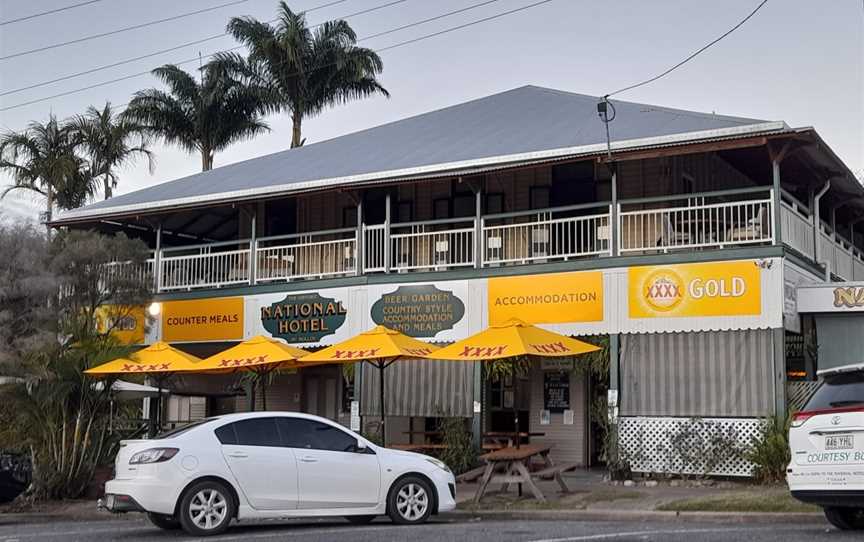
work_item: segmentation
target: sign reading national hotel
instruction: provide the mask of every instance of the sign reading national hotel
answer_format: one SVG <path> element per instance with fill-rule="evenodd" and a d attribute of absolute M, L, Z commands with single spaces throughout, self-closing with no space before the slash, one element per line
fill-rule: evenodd
<path fill-rule="evenodd" d="M 335 333 L 337 329 L 344 324 L 347 312 L 340 301 L 330 298 L 323 297 L 317 293 L 306 293 L 286 296 L 284 300 L 260 308 L 262 325 L 271 335 L 285 340 L 290 343 L 316 342 L 328 335 Z"/>
<path fill-rule="evenodd" d="M 443 331 L 449 330 L 462 319 L 465 313 L 465 304 L 452 291 L 439 289 L 434 284 L 418 285 L 400 286 L 395 291 L 385 294 L 372 305 L 371 316 L 374 322 L 412 337 L 423 338 L 431 338 Z"/>

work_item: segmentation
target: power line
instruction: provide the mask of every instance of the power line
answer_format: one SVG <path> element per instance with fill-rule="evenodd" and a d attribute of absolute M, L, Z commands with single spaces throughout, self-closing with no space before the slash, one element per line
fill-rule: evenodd
<path fill-rule="evenodd" d="M 29 20 L 56 13 L 69 10 L 103 1 L 104 0 L 90 0 L 78 3 L 55 9 L 41 12 L 29 15 L 3 21 L 0 21 L 0 26 L 4 26 L 6 25 Z"/>
<path fill-rule="evenodd" d="M 0 57 L 0 61 L 6 60 L 48 50 L 54 49 L 95 39 L 155 25 L 188 17 L 248 2 L 250 0 L 233 0 L 233 1 L 214 6 L 193 11 L 170 17 L 130 26 L 107 32 L 87 36 L 73 40 L 40 47 Z"/>
<path fill-rule="evenodd" d="M 744 24 L 758 12 L 769 0 L 763 0 L 760 4 L 743 19 L 725 33 L 707 44 L 677 64 L 656 76 L 636 84 L 628 86 L 605 95 L 604 99 L 620 93 L 646 85 L 663 77 L 691 60 L 701 53 L 706 50 L 732 33 Z"/>
<path fill-rule="evenodd" d="M 152 57 L 209 41 L 226 37 L 228 33 L 224 32 L 219 34 L 188 42 L 157 51 L 78 72 L 7 91 L 0 92 L 0 96 L 5 96 L 72 79 L 148 58 Z M 339 17 L 341 19 L 346 19 L 365 14 L 408 1 L 409 0 L 394 0 L 389 2 Z M 305 10 L 301 13 L 309 13 L 342 3 L 348 0 L 336 0 Z M 279 19 L 270 19 L 268 23 L 275 23 Z"/>
<path fill-rule="evenodd" d="M 462 29 L 486 22 L 552 2 L 554 0 L 541 0 L 530 4 L 439 31 L 408 40 L 372 51 L 379 53 L 387 51 Z M 151 74 L 151 71 L 144 71 L 79 88 L 1 108 L 0 112 L 6 111 L 81 92 L 95 88 Z M 233 51 L 244 47 L 238 46 L 206 55 L 207 59 L 218 54 Z M 173 63 L 178 66 L 200 61 L 197 57 Z M 401 30 L 402 26 L 374 35 L 377 37 Z M 465 7 L 448 13 L 450 14 L 465 11 Z M 477 6 L 489 3 L 488 0 L 475 5 Z M 358 38 L 358 42 L 368 39 L 368 37 Z M 120 108 L 128 104 L 121 104 Z"/>

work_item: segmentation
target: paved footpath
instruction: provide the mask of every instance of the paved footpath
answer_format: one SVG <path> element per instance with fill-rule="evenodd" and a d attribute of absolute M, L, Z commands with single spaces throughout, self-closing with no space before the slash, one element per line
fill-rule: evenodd
<path fill-rule="evenodd" d="M 396 526 L 383 519 L 369 525 L 359 527 L 340 520 L 314 521 L 275 521 L 246 523 L 234 526 L 223 535 L 205 539 L 211 542 L 234 540 L 248 542 L 284 540 L 311 542 L 339 540 L 357 542 L 400 541 L 412 542 L 451 541 L 488 541 L 501 542 L 520 541 L 543 542 L 620 541 L 693 542 L 736 541 L 803 542 L 862 540 L 862 533 L 842 532 L 832 529 L 824 522 L 788 524 L 658 521 L 577 521 L 562 519 L 484 519 L 469 515 L 442 517 L 426 525 L 413 527 Z M 0 542 L 71 541 L 144 541 L 193 540 L 176 531 L 164 531 L 154 528 L 142 517 L 96 521 L 12 522 L 0 516 Z"/>

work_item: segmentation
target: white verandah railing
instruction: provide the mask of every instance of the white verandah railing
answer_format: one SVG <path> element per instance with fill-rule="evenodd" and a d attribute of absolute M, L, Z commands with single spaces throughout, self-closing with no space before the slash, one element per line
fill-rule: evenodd
<path fill-rule="evenodd" d="M 566 260 L 577 257 L 611 255 L 610 228 L 611 206 L 607 204 L 590 204 L 554 208 L 536 211 L 504 213 L 482 217 L 483 246 L 482 253 L 482 265 L 487 266 Z"/>
<path fill-rule="evenodd" d="M 530 264 L 614 255 L 616 247 L 619 254 L 650 253 L 775 243 L 774 212 L 779 212 L 784 243 L 807 257 L 816 257 L 811 211 L 785 191 L 778 211 L 770 186 L 667 197 L 621 200 L 615 209 L 607 202 L 462 218 L 373 225 L 208 244 L 165 248 L 142 268 L 123 263 L 111 264 L 110 272 L 155 274 L 158 292 L 354 275 L 359 273 L 408 272 Z M 818 239 L 821 260 L 827 262 L 833 273 L 848 280 L 864 280 L 864 259 L 861 252 L 822 223 Z"/>
<path fill-rule="evenodd" d="M 398 223 L 391 226 L 390 241 L 392 257 L 390 261 L 391 270 L 398 272 L 429 270 L 442 270 L 463 267 L 473 267 L 475 260 L 475 222 L 473 217 L 437 220 L 421 222 Z"/>
<path fill-rule="evenodd" d="M 169 248 L 163 249 L 159 262 L 158 291 L 185 290 L 195 288 L 213 288 L 248 283 L 250 279 L 250 252 L 249 245 L 233 241 L 183 247 Z"/>
<path fill-rule="evenodd" d="M 354 274 L 357 268 L 357 230 L 353 228 L 344 228 L 311 233 L 268 237 L 259 239 L 255 243 L 256 265 L 255 281 L 261 282 L 283 281 L 308 278 L 322 278 Z"/>
<path fill-rule="evenodd" d="M 773 189 L 759 188 L 669 197 L 644 198 L 622 201 L 618 205 L 619 254 L 656 251 L 666 252 L 670 250 L 749 245 L 774 242 L 774 212 Z M 763 193 L 763 198 L 752 199 L 753 193 Z M 731 199 L 743 197 L 752 196 L 746 199 Z"/>

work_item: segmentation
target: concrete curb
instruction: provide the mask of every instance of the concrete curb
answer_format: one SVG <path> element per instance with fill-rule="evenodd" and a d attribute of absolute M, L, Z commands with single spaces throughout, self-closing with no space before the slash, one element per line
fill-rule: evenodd
<path fill-rule="evenodd" d="M 687 512 L 636 510 L 594 509 L 587 510 L 572 509 L 568 510 L 482 510 L 478 511 L 460 510 L 445 513 L 442 517 L 472 517 L 492 519 L 555 520 L 622 521 L 650 521 L 695 522 L 752 523 L 820 523 L 825 521 L 822 513 L 775 513 L 753 512 Z"/>

